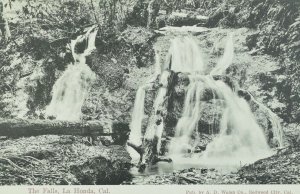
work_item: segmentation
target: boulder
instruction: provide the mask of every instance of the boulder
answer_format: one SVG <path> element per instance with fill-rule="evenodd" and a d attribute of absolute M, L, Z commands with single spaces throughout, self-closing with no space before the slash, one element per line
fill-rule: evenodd
<path fill-rule="evenodd" d="M 88 157 L 84 160 L 79 160 L 81 161 L 76 162 L 70 166 L 70 170 L 75 176 L 81 184 L 86 185 L 90 185 L 94 184 L 99 185 L 107 184 L 109 185 L 116 184 L 120 184 L 124 181 L 130 179 L 131 177 L 129 170 L 131 166 L 131 159 L 129 155 L 126 151 L 124 147 L 113 145 L 115 146 L 110 146 L 102 150 L 102 155 L 100 149 L 99 152 L 101 153 L 94 155 L 92 158 Z"/>

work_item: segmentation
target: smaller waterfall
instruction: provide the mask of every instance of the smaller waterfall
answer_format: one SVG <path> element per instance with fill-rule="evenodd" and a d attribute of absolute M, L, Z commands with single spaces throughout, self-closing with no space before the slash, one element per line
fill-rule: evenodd
<path fill-rule="evenodd" d="M 81 116 L 81 108 L 88 94 L 89 89 L 91 84 L 96 78 L 95 73 L 90 69 L 86 63 L 86 56 L 90 54 L 95 48 L 95 41 L 98 27 L 94 26 L 87 31 L 85 35 L 78 36 L 76 40 L 72 40 L 70 45 L 73 56 L 75 63 L 69 65 L 62 75 L 56 82 L 53 87 L 52 92 L 52 99 L 50 103 L 46 108 L 46 115 L 50 116 L 54 116 L 57 120 L 65 120 L 72 121 L 79 120 Z M 83 46 L 83 51 L 76 52 L 76 48 L 79 44 L 82 48 Z"/>
<path fill-rule="evenodd" d="M 271 121 L 272 131 L 274 135 L 275 140 L 278 142 L 280 148 L 284 146 L 283 137 L 283 131 L 280 122 L 280 118 L 268 108 L 268 107 L 261 103 L 254 99 L 256 98 L 252 97 L 252 101 L 258 105 L 265 113 L 269 118 L 270 123 Z"/>
<path fill-rule="evenodd" d="M 166 58 L 165 69 L 169 69 L 174 71 L 175 72 L 179 72 L 196 73 L 203 74 L 206 69 L 201 56 L 201 52 L 199 47 L 198 45 L 198 41 L 196 38 L 190 37 L 185 37 L 181 38 L 176 38 L 172 40 L 170 48 Z"/>
<path fill-rule="evenodd" d="M 135 100 L 134 107 L 132 115 L 132 120 L 130 126 L 131 130 L 130 134 L 129 141 L 135 144 L 136 145 L 141 145 L 142 143 L 142 123 L 144 116 L 144 110 L 145 92 L 145 86 L 141 86 L 137 91 Z"/>
<path fill-rule="evenodd" d="M 157 48 L 154 48 L 155 54 L 155 63 L 154 68 L 155 66 L 155 73 L 153 74 L 158 75 L 160 75 L 162 72 L 163 71 L 162 66 L 160 60 L 161 59 L 160 55 L 161 51 Z"/>
<path fill-rule="evenodd" d="M 274 134 L 276 140 L 278 141 L 279 147 L 284 147 L 283 134 L 283 132 L 279 117 L 268 108 L 267 108 L 270 121 L 271 122 L 272 130 Z"/>
<path fill-rule="evenodd" d="M 224 74 L 224 73 L 228 67 L 232 64 L 233 60 L 234 52 L 234 46 L 232 34 L 230 34 L 227 38 L 226 44 L 225 47 L 223 56 L 221 57 L 216 66 L 210 73 L 210 75 L 220 75 Z"/>

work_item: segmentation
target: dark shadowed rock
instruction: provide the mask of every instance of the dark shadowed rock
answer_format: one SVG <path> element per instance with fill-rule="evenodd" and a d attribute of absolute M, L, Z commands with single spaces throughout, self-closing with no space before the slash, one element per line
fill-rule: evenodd
<path fill-rule="evenodd" d="M 92 158 L 86 158 L 86 160 L 82 160 L 77 163 L 73 164 L 70 168 L 71 172 L 74 174 L 81 184 L 85 185 L 98 184 L 119 184 L 126 180 L 130 179 L 129 168 L 130 170 L 131 165 L 130 163 L 131 159 L 129 155 L 126 151 L 124 147 L 118 146 L 110 146 L 103 150 L 102 154 L 98 156 L 96 155 Z"/>

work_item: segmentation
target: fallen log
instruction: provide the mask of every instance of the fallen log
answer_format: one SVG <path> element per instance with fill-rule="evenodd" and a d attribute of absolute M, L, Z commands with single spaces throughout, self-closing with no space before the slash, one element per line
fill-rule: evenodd
<path fill-rule="evenodd" d="M 171 26 L 175 26 L 179 27 L 186 26 L 191 26 L 195 25 L 200 26 L 204 26 L 208 21 L 209 17 L 205 16 L 199 15 L 196 13 L 188 13 L 176 12 L 172 12 L 172 13 L 169 17 L 167 21 L 167 24 Z"/>
<path fill-rule="evenodd" d="M 186 181 L 190 183 L 196 184 L 200 181 L 198 179 L 185 177 L 186 176 L 179 176 L 179 178 L 184 180 L 185 181 Z"/>
<path fill-rule="evenodd" d="M 23 137 L 43 135 L 71 135 L 94 136 L 109 136 L 113 134 L 109 131 L 104 131 L 103 127 L 99 121 L 75 122 L 66 121 L 50 120 L 45 120 L 13 119 L 0 119 L 0 136 L 6 136 L 14 138 Z"/>

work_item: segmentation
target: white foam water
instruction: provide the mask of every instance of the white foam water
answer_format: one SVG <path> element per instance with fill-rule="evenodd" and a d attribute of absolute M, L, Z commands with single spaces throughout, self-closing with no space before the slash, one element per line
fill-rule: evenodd
<path fill-rule="evenodd" d="M 144 116 L 144 110 L 145 92 L 145 86 L 141 86 L 143 87 L 138 88 L 135 99 L 134 106 L 132 114 L 132 120 L 130 124 L 130 128 L 131 130 L 129 140 L 130 142 L 135 144 L 136 145 L 141 145 L 142 143 L 142 123 Z"/>
<path fill-rule="evenodd" d="M 80 120 L 81 116 L 81 108 L 88 94 L 89 89 L 91 85 L 96 78 L 95 74 L 89 67 L 86 63 L 86 56 L 90 54 L 95 48 L 95 42 L 97 31 L 97 26 L 93 26 L 85 33 L 87 34 L 78 36 L 76 40 L 72 40 L 70 45 L 72 53 L 75 63 L 68 66 L 61 76 L 55 83 L 52 90 L 52 99 L 50 103 L 46 108 L 46 116 L 54 116 L 58 120 L 62 120 L 73 121 Z M 77 43 L 84 42 L 82 41 L 86 41 L 87 46 L 84 51 L 84 52 L 79 54 L 75 52 L 75 47 Z"/>
<path fill-rule="evenodd" d="M 191 54 L 190 49 L 185 48 L 189 46 L 193 48 L 197 47 L 197 43 L 189 41 L 183 43 L 177 39 L 173 41 L 170 50 L 171 54 L 170 56 L 178 54 L 177 57 L 172 57 L 171 62 L 170 69 L 177 71 L 187 72 L 192 73 L 190 77 L 190 83 L 186 94 L 182 116 L 177 123 L 175 135 L 169 146 L 169 155 L 175 163 L 198 163 L 199 165 L 232 166 L 238 166 L 246 163 L 250 163 L 262 158 L 270 156 L 272 152 L 268 145 L 262 129 L 260 128 L 255 119 L 248 104 L 244 99 L 239 97 L 234 91 L 221 80 L 216 81 L 211 77 L 214 75 L 220 75 L 224 74 L 226 69 L 231 65 L 233 59 L 234 49 L 232 35 L 227 38 L 224 54 L 220 59 L 215 68 L 207 75 L 202 74 L 206 67 L 199 57 L 195 58 L 196 53 Z M 201 98 L 206 89 L 210 89 L 216 93 L 217 98 L 224 100 L 223 114 L 220 125 L 220 129 L 214 131 L 220 131 L 218 135 L 207 147 L 205 152 L 201 156 L 194 154 L 186 160 L 186 154 L 193 151 L 194 148 L 192 136 L 196 136 L 199 129 L 198 123 L 201 117 L 201 113 L 202 103 Z M 195 66 L 185 64 L 201 64 L 202 68 Z M 188 56 L 192 60 L 197 60 L 192 62 L 184 59 Z M 193 49 L 194 51 L 198 52 L 200 57 L 200 51 Z M 212 102 L 215 103 L 214 96 Z M 193 46 L 188 45 L 193 43 Z"/>
<path fill-rule="evenodd" d="M 214 68 L 210 73 L 210 75 L 220 75 L 224 74 L 224 73 L 228 67 L 232 64 L 234 55 L 234 46 L 232 34 L 230 34 L 227 38 L 226 44 L 225 46 L 224 53 L 220 59 L 217 64 Z"/>
<path fill-rule="evenodd" d="M 249 104 L 242 98 L 238 97 L 238 95 L 233 92 L 231 88 L 221 81 L 216 81 L 218 97 L 223 98 L 225 102 L 224 110 L 220 125 L 220 133 L 207 147 L 202 158 L 202 162 L 219 164 L 222 160 L 222 164 L 233 165 L 237 166 L 242 164 L 251 163 L 259 159 L 270 156 L 272 152 L 268 145 L 262 129 L 258 125 L 251 111 Z"/>
<path fill-rule="evenodd" d="M 168 53 L 167 56 L 164 69 L 169 69 L 175 71 L 173 72 L 195 73 L 202 74 L 206 71 L 206 67 L 203 62 L 200 49 L 198 45 L 198 41 L 196 38 L 189 36 L 185 36 L 187 37 L 178 37 L 174 39 L 171 41 L 171 45 Z"/>
<path fill-rule="evenodd" d="M 179 164 L 183 166 L 189 165 L 193 166 L 197 165 L 202 166 L 234 167 L 238 167 L 247 163 L 251 163 L 259 159 L 267 157 L 273 154 L 268 144 L 262 129 L 258 125 L 248 103 L 242 98 L 238 96 L 236 92 L 222 81 L 213 79 L 213 75 L 222 75 L 231 64 L 233 60 L 234 51 L 232 34 L 227 39 L 224 54 L 214 69 L 207 75 L 205 75 L 207 68 L 202 59 L 200 50 L 196 39 L 190 37 L 176 38 L 171 42 L 171 46 L 163 69 L 188 73 L 190 82 L 186 92 L 183 111 L 175 129 L 175 136 L 170 142 L 168 155 L 173 159 L 173 165 Z M 195 141 L 199 141 L 199 122 L 201 116 L 204 101 L 203 98 L 207 90 L 213 91 L 213 98 L 211 103 L 222 108 L 222 116 L 219 128 L 210 130 L 220 132 L 207 146 L 205 151 L 200 154 L 192 153 L 195 146 Z M 168 84 L 167 79 L 169 75 L 164 71 L 161 76 L 160 82 L 162 86 L 159 90 L 154 103 L 154 115 L 151 115 L 144 139 L 153 139 L 156 135 L 159 139 L 158 144 L 158 150 L 161 144 L 160 140 L 163 133 L 164 118 L 158 112 L 163 104 L 166 95 Z M 275 133 L 280 142 L 281 132 L 280 123 L 273 123 L 276 129 Z M 160 125 L 154 122 L 158 120 L 157 116 L 161 120 Z M 217 105 L 216 98 L 219 101 Z M 270 114 L 272 118 L 275 115 Z"/>
<path fill-rule="evenodd" d="M 275 139 L 278 143 L 279 147 L 283 147 L 284 146 L 283 133 L 282 127 L 280 122 L 280 118 L 274 113 L 266 106 L 263 104 L 259 102 L 252 96 L 252 101 L 258 105 L 265 113 L 269 118 L 270 123 L 271 121 L 272 130 Z"/>
<path fill-rule="evenodd" d="M 197 81 L 191 78 L 190 79 L 191 82 L 188 88 L 184 104 L 184 107 L 182 115 L 178 122 L 176 128 L 175 137 L 172 142 L 171 140 L 170 148 L 169 150 L 171 155 L 178 154 L 185 152 L 192 149 L 190 142 L 191 136 L 193 132 L 193 131 L 197 130 L 198 126 L 198 122 L 201 116 L 201 99 L 205 87 L 204 83 L 200 82 Z"/>

